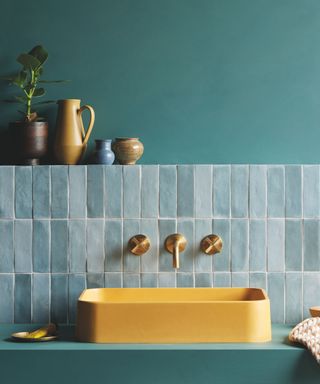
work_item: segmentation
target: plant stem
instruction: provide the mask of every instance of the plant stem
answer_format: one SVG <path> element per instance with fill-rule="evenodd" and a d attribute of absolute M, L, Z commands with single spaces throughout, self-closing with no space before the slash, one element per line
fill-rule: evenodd
<path fill-rule="evenodd" d="M 30 119 L 31 111 L 31 106 L 33 94 L 35 90 L 36 86 L 36 79 L 35 74 L 33 70 L 31 70 L 31 79 L 30 83 L 31 87 L 28 93 L 26 93 L 27 99 L 27 117 L 28 121 Z"/>
<path fill-rule="evenodd" d="M 32 97 L 28 96 L 27 101 L 27 116 L 28 120 L 31 114 L 31 98 Z"/>

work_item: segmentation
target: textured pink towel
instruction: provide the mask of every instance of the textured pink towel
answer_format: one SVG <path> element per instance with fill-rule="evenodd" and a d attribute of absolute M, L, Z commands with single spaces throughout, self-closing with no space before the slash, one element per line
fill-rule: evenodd
<path fill-rule="evenodd" d="M 289 340 L 295 342 L 299 343 L 303 345 L 309 349 L 319 364 L 320 364 L 320 317 L 313 317 L 304 320 L 293 328 L 289 335 Z"/>

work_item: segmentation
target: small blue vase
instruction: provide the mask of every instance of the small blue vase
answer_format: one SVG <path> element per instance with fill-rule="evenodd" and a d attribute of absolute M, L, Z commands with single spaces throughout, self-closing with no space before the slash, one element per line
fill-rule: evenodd
<path fill-rule="evenodd" d="M 97 164 L 112 165 L 115 159 L 115 155 L 111 148 L 111 144 L 112 140 L 95 140 L 95 149 L 90 160 L 91 164 Z"/>

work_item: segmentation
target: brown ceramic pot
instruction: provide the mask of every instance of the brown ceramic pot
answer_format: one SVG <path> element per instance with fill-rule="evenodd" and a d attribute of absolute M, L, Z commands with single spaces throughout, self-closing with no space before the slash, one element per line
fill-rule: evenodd
<path fill-rule="evenodd" d="M 48 146 L 48 122 L 15 122 L 10 124 L 10 128 L 14 135 L 14 150 L 16 153 L 16 158 L 19 163 L 27 165 L 36 165 L 40 164 L 40 160 L 47 154 Z"/>
<path fill-rule="evenodd" d="M 115 154 L 117 160 L 119 164 L 126 165 L 132 165 L 136 163 L 136 161 L 140 159 L 144 151 L 144 145 L 140 142 L 138 138 L 116 138 L 112 144 L 112 149 Z"/>

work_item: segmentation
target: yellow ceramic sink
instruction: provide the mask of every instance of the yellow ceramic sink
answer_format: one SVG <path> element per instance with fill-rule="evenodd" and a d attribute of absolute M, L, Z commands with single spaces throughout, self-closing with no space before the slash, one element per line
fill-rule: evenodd
<path fill-rule="evenodd" d="M 81 295 L 78 301 L 78 308 L 76 330 L 77 339 L 81 341 L 101 343 L 201 343 L 224 342 L 266 342 L 271 340 L 270 302 L 264 290 L 252 288 L 99 288 L 85 290 Z"/>

